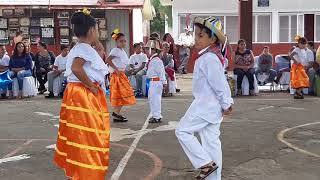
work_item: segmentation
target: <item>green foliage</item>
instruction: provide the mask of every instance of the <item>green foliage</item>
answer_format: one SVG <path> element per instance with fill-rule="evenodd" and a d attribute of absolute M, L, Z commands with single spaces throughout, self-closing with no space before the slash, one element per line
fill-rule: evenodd
<path fill-rule="evenodd" d="M 170 6 L 162 6 L 160 0 L 152 0 L 152 4 L 155 9 L 156 13 L 156 17 L 151 21 L 150 28 L 151 32 L 157 32 L 161 34 L 161 35 L 164 34 L 165 26 L 165 19 L 166 15 L 168 17 L 167 20 L 169 26 L 172 27 L 172 7 Z"/>

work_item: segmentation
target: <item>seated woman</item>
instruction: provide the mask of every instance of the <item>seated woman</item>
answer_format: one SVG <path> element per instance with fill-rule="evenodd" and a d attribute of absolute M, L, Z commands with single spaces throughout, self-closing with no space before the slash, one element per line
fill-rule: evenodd
<path fill-rule="evenodd" d="M 23 78 L 32 76 L 32 70 L 31 72 L 32 66 L 32 61 L 31 56 L 27 53 L 26 52 L 26 48 L 23 42 L 18 42 L 15 47 L 14 52 L 10 60 L 9 65 L 10 72 L 9 73 L 11 78 L 17 78 L 18 82 L 19 89 L 18 98 L 21 99 L 23 98 L 23 92 L 22 94 L 23 86 Z M 9 98 L 12 99 L 13 97 L 13 93 L 12 88 L 13 90 L 12 84 L 8 86 L 9 92 Z"/>
<path fill-rule="evenodd" d="M 262 82 L 258 81 L 259 86 L 260 85 L 264 85 L 268 83 L 271 83 L 275 81 L 276 73 L 276 72 L 273 68 L 272 70 L 273 64 L 273 58 L 272 54 L 270 54 L 268 46 L 265 46 L 262 53 L 259 57 L 258 62 L 258 66 L 255 72 L 257 76 L 258 75 L 261 75 L 259 74 L 265 73 L 269 75 L 268 79 L 266 81 Z"/>
<path fill-rule="evenodd" d="M 42 94 L 47 91 L 45 87 L 45 85 L 47 82 L 47 74 L 52 70 L 52 66 L 54 63 L 55 59 L 55 55 L 51 52 L 47 50 L 47 45 L 43 42 L 39 42 L 37 47 L 39 51 L 35 56 L 35 60 L 34 58 L 36 69 L 36 75 L 37 79 L 39 82 L 40 86 L 38 90 L 39 90 L 40 94 Z"/>
<path fill-rule="evenodd" d="M 177 80 L 175 78 L 174 61 L 173 56 L 172 54 L 169 54 L 170 46 L 170 44 L 166 42 L 165 41 L 162 45 L 163 50 L 162 51 L 160 55 L 160 58 L 163 62 L 165 69 L 167 81 L 168 86 L 166 86 L 166 88 L 164 90 L 164 96 L 171 96 L 173 95 L 171 91 L 170 93 L 170 88 L 172 88 L 173 87 L 168 87 L 172 84 L 169 83 L 169 81 L 173 81 Z"/>
<path fill-rule="evenodd" d="M 247 76 L 249 83 L 249 92 L 250 96 L 254 96 L 255 95 L 254 88 L 254 75 L 255 71 L 253 67 L 254 65 L 254 56 L 252 51 L 246 48 L 246 41 L 242 39 L 238 41 L 238 45 L 237 50 L 233 53 L 233 57 L 232 59 L 234 60 L 235 64 L 234 74 L 237 75 L 237 96 L 241 96 L 242 94 L 242 83 L 244 76 Z"/>

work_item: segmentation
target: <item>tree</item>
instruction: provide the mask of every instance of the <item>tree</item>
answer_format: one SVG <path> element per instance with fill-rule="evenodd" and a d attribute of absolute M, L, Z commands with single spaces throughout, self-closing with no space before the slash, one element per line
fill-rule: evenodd
<path fill-rule="evenodd" d="M 170 6 L 162 6 L 160 0 L 152 0 L 152 4 L 155 9 L 156 13 L 156 17 L 150 22 L 150 28 L 151 32 L 156 32 L 160 33 L 160 35 L 164 34 L 165 28 L 165 20 L 166 16 L 168 17 L 167 21 L 169 26 L 172 26 L 172 7 Z"/>

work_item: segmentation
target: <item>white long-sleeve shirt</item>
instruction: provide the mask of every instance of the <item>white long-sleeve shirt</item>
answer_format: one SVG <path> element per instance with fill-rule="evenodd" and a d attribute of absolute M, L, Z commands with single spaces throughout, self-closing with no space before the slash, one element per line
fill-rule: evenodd
<path fill-rule="evenodd" d="M 197 59 L 195 64 L 193 78 L 193 90 L 192 90 L 194 98 L 195 98 L 188 111 L 194 115 L 198 117 L 202 118 L 210 122 L 217 122 L 221 121 L 223 114 L 222 115 L 223 110 L 227 110 L 234 102 L 231 96 L 231 92 L 225 76 L 223 67 L 219 59 L 215 54 L 211 52 L 207 52 L 201 56 Z M 200 54 L 205 51 L 208 48 L 206 48 L 199 53 Z"/>
<path fill-rule="evenodd" d="M 164 66 L 162 61 L 156 54 L 151 57 L 148 65 L 147 74 L 146 74 L 148 78 L 154 78 L 159 77 L 163 84 L 167 84 L 167 80 L 166 79 Z"/>

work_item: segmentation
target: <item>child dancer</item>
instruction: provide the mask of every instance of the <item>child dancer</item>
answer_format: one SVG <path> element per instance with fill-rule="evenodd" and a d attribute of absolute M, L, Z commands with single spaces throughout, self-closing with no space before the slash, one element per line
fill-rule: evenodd
<path fill-rule="evenodd" d="M 151 57 L 147 67 L 147 76 L 150 80 L 149 92 L 148 96 L 151 113 L 151 117 L 149 120 L 150 123 L 160 123 L 162 118 L 161 111 L 161 101 L 163 90 L 163 88 L 167 85 L 167 81 L 166 79 L 164 66 L 162 61 L 159 57 L 159 53 L 161 52 L 160 44 L 159 40 L 153 39 L 155 38 L 150 38 L 146 46 L 147 47 L 152 50 L 151 51 Z"/>
<path fill-rule="evenodd" d="M 219 48 L 219 43 L 226 44 L 226 38 L 223 32 L 221 22 L 219 19 L 213 18 L 202 19 L 197 17 L 194 21 L 195 31 L 195 48 L 201 50 L 195 64 L 193 78 L 193 90 L 194 100 L 184 116 L 181 120 L 179 125 L 176 131 L 176 135 L 183 149 L 193 165 L 198 171 L 195 177 L 198 179 L 202 180 L 208 177 L 208 180 L 221 180 L 222 160 L 222 156 L 221 143 L 219 138 L 220 134 L 220 125 L 224 115 L 230 114 L 232 110 L 233 99 L 231 97 L 230 89 L 224 74 L 223 63 L 221 63 L 224 57 L 222 56 L 221 51 L 217 51 Z M 193 133 L 199 133 L 202 144 L 201 144 Z"/>
<path fill-rule="evenodd" d="M 306 48 L 307 42 L 306 38 L 297 36 L 296 38 L 298 42 L 298 47 L 295 48 L 290 55 L 290 57 L 293 63 L 291 67 L 291 84 L 292 88 L 296 89 L 294 99 L 304 99 L 303 90 L 304 88 L 308 88 L 309 86 L 309 78 L 306 72 L 311 66 L 311 62 L 314 62 L 314 58 L 313 57 L 309 58 L 307 54 L 312 54 L 312 51 Z"/>
<path fill-rule="evenodd" d="M 104 82 L 104 78 L 108 71 L 108 68 L 99 55 L 91 46 L 98 40 L 98 32 L 96 28 L 96 20 L 90 15 L 90 11 L 85 9 L 81 12 L 77 12 L 72 16 L 71 21 L 74 33 L 80 41 L 73 47 L 68 56 L 66 68 L 66 73 L 68 80 L 68 84 L 63 97 L 60 114 L 60 122 L 56 148 L 54 156 L 54 161 L 60 168 L 64 169 L 66 176 L 73 180 L 86 180 L 91 179 L 100 180 L 104 180 L 108 168 L 109 158 L 109 144 L 110 130 L 109 117 L 106 99 L 104 92 L 99 86 Z"/>
<path fill-rule="evenodd" d="M 112 39 L 116 41 L 117 47 L 112 49 L 109 56 L 106 61 L 109 65 L 111 74 L 110 81 L 110 96 L 111 104 L 114 109 L 114 111 L 112 114 L 114 122 L 128 122 L 127 118 L 121 115 L 121 110 L 123 106 L 135 105 L 136 101 L 134 93 L 129 81 L 125 73 L 126 68 L 129 63 L 128 57 L 124 49 L 126 45 L 126 41 L 125 34 L 121 33 L 119 29 L 117 29 L 112 32 Z"/>

